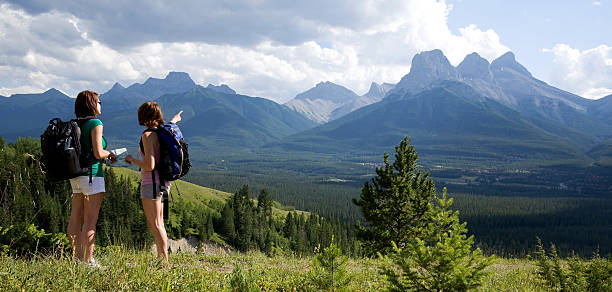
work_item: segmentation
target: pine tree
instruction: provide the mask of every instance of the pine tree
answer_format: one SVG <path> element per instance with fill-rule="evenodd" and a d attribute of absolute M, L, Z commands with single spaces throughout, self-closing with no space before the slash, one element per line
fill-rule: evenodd
<path fill-rule="evenodd" d="M 209 213 L 207 217 L 206 224 L 206 230 L 207 234 L 206 236 L 209 240 L 213 237 L 214 233 L 213 219 L 212 214 Z"/>
<path fill-rule="evenodd" d="M 234 212 L 230 202 L 228 202 L 225 206 L 222 211 L 222 215 L 221 234 L 222 234 L 228 238 L 230 242 L 234 242 L 235 236 L 235 235 Z"/>
<path fill-rule="evenodd" d="M 427 223 L 419 238 L 415 238 L 398 247 L 393 243 L 394 252 L 387 258 L 391 260 L 391 266 L 385 260 L 381 266 L 382 272 L 390 282 L 389 291 L 468 291 L 481 285 L 483 277 L 488 273 L 484 270 L 492 263 L 492 258 L 484 257 L 480 249 L 472 250 L 474 240 L 473 236 L 467 236 L 466 222 L 460 223 L 458 212 L 449 209 L 452 204 L 453 199 L 448 199 L 444 188 L 442 199 L 436 197 L 437 203 L 431 210 L 431 221 Z"/>
<path fill-rule="evenodd" d="M 272 200 L 270 196 L 268 191 L 266 189 L 262 189 L 259 196 L 258 197 L 258 204 L 257 208 L 259 213 L 264 215 L 267 219 L 271 216 L 272 208 Z"/>
<path fill-rule="evenodd" d="M 234 217 L 234 221 L 236 232 L 235 243 L 237 248 L 242 251 L 248 250 L 250 246 L 253 233 L 253 227 L 252 218 L 254 210 L 252 202 L 249 198 L 249 189 L 248 185 L 244 185 L 233 197 Z"/>
<path fill-rule="evenodd" d="M 431 202 L 436 192 L 434 183 L 429 174 L 417 169 L 417 163 L 418 155 L 406 136 L 399 146 L 395 147 L 396 154 L 394 163 L 389 165 L 389 155 L 384 153 L 384 167 L 376 169 L 377 177 L 372 179 L 372 184 L 366 182 L 362 188 L 359 200 L 352 200 L 359 207 L 368 225 L 362 226 L 358 225 L 356 231 L 358 238 L 364 241 L 364 247 L 370 256 L 377 252 L 388 253 L 391 249 L 391 242 L 405 243 L 415 237 L 419 236 L 428 219 L 427 215 L 431 207 Z"/>

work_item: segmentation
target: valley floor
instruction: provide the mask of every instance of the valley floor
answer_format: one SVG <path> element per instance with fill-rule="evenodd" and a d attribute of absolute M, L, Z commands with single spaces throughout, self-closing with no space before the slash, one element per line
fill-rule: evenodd
<path fill-rule="evenodd" d="M 106 291 L 110 290 L 141 291 L 147 290 L 158 291 L 241 291 L 235 289 L 239 282 L 252 284 L 256 291 L 293 291 L 316 290 L 309 286 L 308 274 L 312 266 L 312 257 L 297 258 L 291 255 L 282 255 L 270 257 L 260 254 L 235 254 L 227 256 L 185 253 L 171 254 L 168 265 L 156 260 L 151 253 L 143 251 L 126 251 L 116 245 L 96 250 L 96 260 L 101 264 L 101 268 L 90 268 L 75 263 L 63 254 L 52 257 L 36 257 L 32 259 L 18 259 L 4 255 L 0 256 L 0 291 Z M 495 264 L 490 267 L 491 272 L 477 291 L 547 291 L 536 278 L 535 269 L 535 262 L 525 259 L 496 259 Z M 385 288 L 384 278 L 378 274 L 378 267 L 382 261 L 374 259 L 349 259 L 346 267 L 354 276 L 348 291 L 379 291 Z"/>

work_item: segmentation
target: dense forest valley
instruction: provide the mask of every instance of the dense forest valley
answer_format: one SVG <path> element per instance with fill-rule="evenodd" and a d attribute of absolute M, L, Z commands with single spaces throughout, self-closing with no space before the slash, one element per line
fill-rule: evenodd
<path fill-rule="evenodd" d="M 352 199 L 359 199 L 359 181 L 375 180 L 366 172 L 358 176 L 330 176 L 323 173 L 347 166 L 340 163 L 331 163 L 308 175 L 297 172 L 314 166 L 317 162 L 288 164 L 277 159 L 277 163 L 296 170 L 293 174 L 274 168 L 274 163 L 258 172 L 245 168 L 234 174 L 230 164 L 243 165 L 249 161 L 224 161 L 213 169 L 195 168 L 185 181 L 174 182 L 182 191 L 171 200 L 169 219 L 166 223 L 169 238 L 196 238 L 200 243 L 198 249 L 209 247 L 208 251 L 194 254 L 173 254 L 168 265 L 152 262 L 152 255 L 145 251 L 153 242 L 139 200 L 138 172 L 124 168 L 106 168 L 106 191 L 99 217 L 96 238 L 98 259 L 105 267 L 91 271 L 69 259 L 68 241 L 64 234 L 70 210 L 70 185 L 66 182 L 50 184 L 38 165 L 41 154 L 39 140 L 21 137 L 13 144 L 0 140 L 0 273 L 7 276 L 0 286 L 7 289 L 48 290 L 112 289 L 135 290 L 164 287 L 168 290 L 219 291 L 297 291 L 411 290 L 436 289 L 466 291 L 534 290 L 539 291 L 579 288 L 588 291 L 605 291 L 610 288 L 612 267 L 609 257 L 612 200 L 604 194 L 585 196 L 571 195 L 572 182 L 558 187 L 530 185 L 518 171 L 495 172 L 488 170 L 477 173 L 457 170 L 431 170 L 438 183 L 427 188 L 444 192 L 431 211 L 438 225 L 423 226 L 410 232 L 422 232 L 418 236 L 438 243 L 423 245 L 420 239 L 409 243 L 384 256 L 373 256 L 371 247 L 358 240 L 363 218 Z M 384 165 L 360 163 L 348 163 L 357 169 L 382 169 Z M 496 186 L 500 191 L 490 195 L 475 193 L 485 186 Z M 526 189 L 541 189 L 549 192 L 542 196 L 530 195 Z M 462 187 L 461 192 L 449 194 L 456 202 L 447 201 L 446 190 Z M 460 212 L 460 218 L 454 213 L 446 211 L 449 205 Z M 500 183 L 514 186 L 505 192 Z M 363 203 L 365 191 L 365 185 L 359 202 Z M 422 280 L 421 275 L 435 273 Z M 438 231 L 448 235 L 438 238 Z M 227 250 L 236 250 L 229 257 Z M 420 269 L 426 272 L 412 274 Z"/>
<path fill-rule="evenodd" d="M 228 193 L 223 199 L 216 200 L 203 198 L 191 200 L 177 196 L 177 203 L 171 204 L 169 234 L 172 239 L 193 235 L 205 240 L 214 238 L 221 242 L 226 242 L 241 250 L 257 249 L 270 254 L 275 249 L 291 250 L 298 253 L 306 253 L 320 244 L 328 245 L 334 233 L 342 249 L 347 255 L 360 255 L 360 250 L 355 238 L 353 226 L 364 219 L 352 200 L 358 198 L 363 183 L 371 179 L 380 163 L 356 161 L 375 161 L 374 157 L 350 159 L 327 156 L 294 156 L 290 159 L 272 155 L 248 159 L 238 155 L 229 155 L 220 160 L 197 158 L 196 165 L 185 180 Z M 561 255 L 578 254 L 589 257 L 595 249 L 603 255 L 612 253 L 612 200 L 610 196 L 609 167 L 581 167 L 577 166 L 519 169 L 483 169 L 479 170 L 449 169 L 434 166 L 429 168 L 439 192 L 446 186 L 450 195 L 455 198 L 454 209 L 459 210 L 461 220 L 467 221 L 469 233 L 475 235 L 476 244 L 487 253 L 505 257 L 524 256 L 534 251 L 538 236 L 545 242 L 555 243 Z M 2 226 L 29 221 L 50 232 L 62 232 L 67 224 L 70 188 L 68 184 L 49 185 L 35 162 L 40 153 L 37 139 L 20 139 L 14 144 L 2 143 L 2 169 L 0 173 Z M 117 173 L 110 168 L 107 181 L 109 192 L 101 210 L 98 240 L 100 244 L 126 244 L 132 246 L 143 246 L 151 242 L 138 201 L 137 176 L 126 176 L 120 168 Z M 265 192 L 265 200 L 275 200 L 274 216 L 261 210 L 262 206 L 245 198 L 257 199 Z"/>
<path fill-rule="evenodd" d="M 589 256 L 597 247 L 604 254 L 612 253 L 612 196 L 611 165 L 595 165 L 587 166 L 574 162 L 567 164 L 553 164 L 546 166 L 519 165 L 498 169 L 483 165 L 468 169 L 443 167 L 424 157 L 418 157 L 425 163 L 421 167 L 430 172 L 440 192 L 444 186 L 455 200 L 454 208 L 460 211 L 460 218 L 468 222 L 469 232 L 476 235 L 476 242 L 489 253 L 505 256 L 524 256 L 535 249 L 536 237 L 556 244 L 564 255 L 574 252 Z M 359 210 L 350 200 L 359 196 L 363 184 L 375 174 L 375 169 L 382 166 L 382 154 L 376 155 L 372 154 L 355 156 L 315 155 L 308 153 L 292 153 L 290 157 L 261 153 L 256 155 L 232 154 L 200 157 L 203 167 L 196 168 L 188 178 L 191 182 L 232 193 L 246 183 L 256 189 L 267 189 L 273 199 L 287 206 L 352 223 L 363 220 Z"/>

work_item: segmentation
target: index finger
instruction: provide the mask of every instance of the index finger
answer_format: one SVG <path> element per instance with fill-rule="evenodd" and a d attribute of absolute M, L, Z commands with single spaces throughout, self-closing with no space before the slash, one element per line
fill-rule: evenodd
<path fill-rule="evenodd" d="M 177 114 L 177 115 L 181 115 L 183 112 L 183 110 L 180 110 Z"/>

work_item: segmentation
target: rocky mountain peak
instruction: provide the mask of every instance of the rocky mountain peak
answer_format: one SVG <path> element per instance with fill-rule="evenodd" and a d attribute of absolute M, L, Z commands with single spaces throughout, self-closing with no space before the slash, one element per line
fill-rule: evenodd
<path fill-rule="evenodd" d="M 365 94 L 363 96 L 368 98 L 375 99 L 379 99 L 385 96 L 385 94 L 395 85 L 388 83 L 378 84 L 372 81 L 369 91 Z"/>
<path fill-rule="evenodd" d="M 493 61 L 491 64 L 491 69 L 493 73 L 504 72 L 509 71 L 518 73 L 525 76 L 532 77 L 531 73 L 522 65 L 516 61 L 514 53 L 509 51 Z"/>
<path fill-rule="evenodd" d="M 475 52 L 466 56 L 462 62 L 458 65 L 457 70 L 462 78 L 475 78 L 488 80 L 492 79 L 492 74 L 489 68 L 490 67 L 490 63 Z"/>
<path fill-rule="evenodd" d="M 121 90 L 126 88 L 119 83 L 117 81 L 112 87 L 110 90 Z"/>
<path fill-rule="evenodd" d="M 315 87 L 297 95 L 296 95 L 295 99 L 309 99 L 313 100 L 316 99 L 327 100 L 336 103 L 344 103 L 354 99 L 358 97 L 354 92 L 340 85 L 338 85 L 329 81 L 317 83 Z"/>
<path fill-rule="evenodd" d="M 456 79 L 456 74 L 455 69 L 450 63 L 440 49 L 434 49 L 436 50 L 422 52 L 417 54 L 413 57 L 412 62 L 410 73 L 419 74 L 426 74 L 432 77 L 438 77 L 438 79 L 442 79 L 449 80 Z"/>
<path fill-rule="evenodd" d="M 226 84 L 222 84 L 218 86 L 216 86 L 212 84 L 207 84 L 209 85 L 205 88 L 210 89 L 219 92 L 227 94 L 236 94 L 236 91 L 231 88 L 227 85 Z"/>
<path fill-rule="evenodd" d="M 413 57 L 410 72 L 402 78 L 398 84 L 391 90 L 387 94 L 387 96 L 393 95 L 397 97 L 403 96 L 407 93 L 415 93 L 421 91 L 435 81 L 444 80 L 457 80 L 458 76 L 456 68 L 451 65 L 449 61 L 439 49 L 435 49 L 435 50 L 422 52 L 417 54 Z"/>
<path fill-rule="evenodd" d="M 187 88 L 192 88 L 196 86 L 195 82 L 190 78 L 189 74 L 182 72 L 169 72 L 164 79 L 153 78 L 151 77 L 147 79 L 143 85 L 146 86 L 162 86 L 168 88 L 176 87 Z"/>

